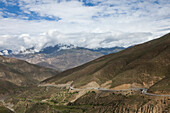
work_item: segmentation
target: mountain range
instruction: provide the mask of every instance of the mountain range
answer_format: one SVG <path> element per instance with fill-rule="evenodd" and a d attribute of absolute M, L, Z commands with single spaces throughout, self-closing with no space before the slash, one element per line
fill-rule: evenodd
<path fill-rule="evenodd" d="M 96 84 L 100 85 L 110 80 L 112 81 L 110 84 L 110 88 L 117 88 L 125 86 L 128 88 L 140 86 L 141 87 L 150 88 L 152 89 L 148 89 L 153 91 L 154 87 L 156 87 L 156 92 L 165 93 L 169 93 L 170 89 L 170 87 L 166 87 L 166 90 L 160 86 L 168 86 L 170 85 L 163 81 L 169 80 L 170 74 L 170 34 L 168 34 L 160 38 L 153 40 L 143 44 L 137 45 L 117 53 L 111 54 L 104 56 L 92 61 L 78 67 L 71 69 L 68 70 L 58 74 L 55 76 L 44 81 L 44 82 L 51 83 L 55 82 L 56 84 L 65 83 L 72 81 L 74 82 L 72 84 L 76 87 L 80 87 L 85 85 L 91 82 L 95 82 Z"/>
<path fill-rule="evenodd" d="M 34 65 L 22 60 L 18 60 L 14 58 L 7 58 L 3 56 L 0 56 L 0 66 L 1 64 L 0 73 L 0 112 L 13 113 L 11 112 L 22 113 L 92 113 L 132 113 L 169 113 L 170 109 L 170 38 L 170 32 L 160 38 L 128 48 L 119 52 L 105 55 L 79 66 L 61 72 L 51 69 Z M 55 50 L 45 54 L 54 54 Z M 66 50 L 72 52 L 74 48 Z"/>
<path fill-rule="evenodd" d="M 103 48 L 92 49 L 80 47 L 75 47 L 72 45 L 57 45 L 53 47 L 51 46 L 47 47 L 38 52 L 35 52 L 34 48 L 30 48 L 24 51 L 20 51 L 19 53 L 15 54 L 12 53 L 11 50 L 4 50 L 0 53 L 9 57 L 13 57 L 19 59 L 24 60 L 30 63 L 35 64 L 46 67 L 54 69 L 59 71 L 63 71 L 83 64 L 93 60 L 104 55 L 117 52 L 126 49 L 123 47 Z"/>

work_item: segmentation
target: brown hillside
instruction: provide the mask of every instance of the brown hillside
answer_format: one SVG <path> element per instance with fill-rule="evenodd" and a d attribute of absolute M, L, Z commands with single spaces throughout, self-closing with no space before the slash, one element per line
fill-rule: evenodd
<path fill-rule="evenodd" d="M 21 60 L 19 60 L 12 58 L 8 58 L 1 56 L 0 57 L 0 79 L 8 81 L 17 85 L 21 85 L 24 86 L 37 84 L 39 82 L 43 80 L 53 76 L 59 72 L 56 71 L 51 69 L 45 68 L 39 66 L 33 65 Z"/>
<path fill-rule="evenodd" d="M 170 76 L 170 33 L 160 38 L 129 48 L 123 51 L 117 53 L 104 56 L 97 59 L 91 62 L 85 64 L 76 68 L 71 69 L 63 72 L 54 77 L 51 78 L 44 81 L 44 83 L 48 82 L 49 83 L 55 82 L 56 84 L 69 82 L 70 81 L 74 81 L 73 84 L 74 85 L 78 87 L 85 85 L 91 81 L 95 81 L 99 84 L 105 83 L 106 81 L 111 80 L 112 80 L 112 82 L 111 87 L 115 87 L 124 84 L 130 84 L 134 83 L 147 88 L 153 85 L 163 79 Z"/>

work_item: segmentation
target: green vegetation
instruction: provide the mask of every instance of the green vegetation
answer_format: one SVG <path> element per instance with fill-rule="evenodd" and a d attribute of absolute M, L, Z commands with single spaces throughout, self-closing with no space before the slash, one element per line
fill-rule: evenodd
<path fill-rule="evenodd" d="M 66 111 L 64 109 L 64 105 L 68 104 L 70 100 L 71 99 L 75 97 L 75 94 L 76 96 L 78 92 L 69 92 L 69 90 L 67 89 L 62 89 L 54 87 L 31 87 L 21 93 L 17 95 L 11 95 L 11 97 L 8 97 L 8 99 L 6 101 L 14 104 L 14 109 L 15 109 L 17 113 L 23 113 L 27 111 L 28 112 L 27 110 L 35 109 L 35 106 L 42 106 L 42 105 L 47 107 L 48 108 L 54 107 L 51 109 L 58 108 L 60 112 L 60 107 L 64 110 L 62 111 Z M 70 109 L 72 112 L 72 109 L 71 108 L 67 108 Z M 59 107 L 57 106 L 61 106 Z M 38 107 L 37 109 L 39 109 Z"/>

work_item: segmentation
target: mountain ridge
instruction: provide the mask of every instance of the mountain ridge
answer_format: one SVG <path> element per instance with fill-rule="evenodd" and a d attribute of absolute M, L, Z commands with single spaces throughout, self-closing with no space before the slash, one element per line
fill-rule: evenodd
<path fill-rule="evenodd" d="M 122 50 L 126 48 L 121 47 L 105 48 L 91 49 L 80 47 L 75 47 L 72 45 L 67 46 L 61 45 L 57 45 L 53 47 L 51 47 L 51 46 L 44 49 L 39 52 L 34 53 L 24 54 L 12 54 L 7 56 L 9 57 L 13 57 L 18 59 L 25 60 L 30 63 L 35 64 L 46 67 L 58 70 L 58 71 L 62 71 L 78 66 L 95 59 L 106 54 L 114 53 Z"/>
<path fill-rule="evenodd" d="M 18 88 L 15 84 L 12 88 L 10 82 L 4 81 L 6 82 L 2 83 L 0 78 L 0 85 L 4 86 L 0 90 L 12 95 L 4 100 L 6 106 L 10 102 L 10 105 L 13 105 L 12 109 L 19 113 L 40 113 L 45 112 L 49 113 L 54 112 L 66 112 L 81 113 L 85 112 L 90 113 L 109 112 L 125 113 L 134 112 L 138 113 L 149 112 L 157 113 L 162 112 L 168 113 L 169 109 L 170 102 L 168 97 L 170 93 L 170 81 L 169 77 L 170 73 L 170 33 L 158 39 L 129 48 L 120 52 L 103 56 L 80 66 L 61 72 L 52 77 L 46 79 L 39 84 L 29 87 L 23 89 Z M 10 87 L 8 90 L 4 90 L 6 86 Z M 15 88 L 15 86 L 17 90 L 13 92 L 13 87 Z M 17 59 L 13 59 L 13 62 Z"/>
<path fill-rule="evenodd" d="M 98 83 L 100 85 L 111 79 L 112 80 L 111 87 L 113 88 L 120 85 L 125 84 L 131 84 L 135 83 L 144 87 L 148 88 L 162 79 L 167 76 L 168 77 L 170 73 L 168 70 L 170 70 L 170 53 L 170 33 L 160 38 L 141 44 L 135 46 L 119 52 L 114 54 L 110 54 L 99 58 L 76 68 L 71 69 L 58 74 L 58 75 L 48 79 L 43 82 L 46 83 L 54 83 L 58 84 L 62 83 L 66 83 L 70 81 L 73 81 L 73 85 L 77 86 L 78 87 L 85 85 L 90 82 L 94 81 Z M 167 94 L 170 91 L 168 90 Z"/>

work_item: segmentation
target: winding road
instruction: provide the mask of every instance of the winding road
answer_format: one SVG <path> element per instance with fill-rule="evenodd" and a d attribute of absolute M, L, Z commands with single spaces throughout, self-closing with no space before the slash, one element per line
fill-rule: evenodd
<path fill-rule="evenodd" d="M 91 89 L 101 91 L 112 92 L 125 91 L 141 91 L 142 94 L 150 96 L 157 96 L 166 97 L 170 97 L 170 95 L 166 95 L 156 94 L 148 93 L 147 90 L 149 89 L 143 88 L 132 88 L 126 89 L 114 90 L 102 88 L 87 88 L 81 89 L 75 88 L 71 86 L 69 86 L 69 89 L 74 90 L 90 90 Z"/>
<path fill-rule="evenodd" d="M 143 88 L 132 88 L 126 89 L 114 90 L 103 88 L 82 88 L 84 89 L 80 88 L 82 89 L 76 88 L 75 88 L 72 86 L 67 84 L 65 85 L 64 84 L 60 85 L 49 84 L 45 84 L 43 85 L 38 85 L 38 87 L 61 87 L 66 86 L 69 87 L 70 90 L 80 90 L 78 91 L 83 90 L 95 90 L 109 92 L 114 92 L 129 91 L 141 91 L 142 94 L 150 96 L 157 96 L 166 97 L 170 97 L 170 95 L 166 95 L 156 94 L 148 93 L 147 90 L 149 89 Z"/>

